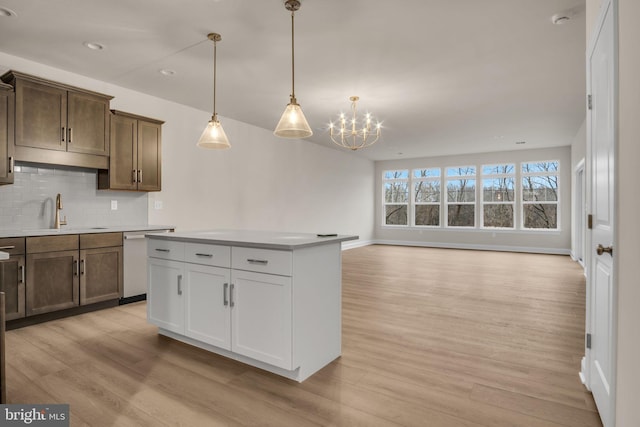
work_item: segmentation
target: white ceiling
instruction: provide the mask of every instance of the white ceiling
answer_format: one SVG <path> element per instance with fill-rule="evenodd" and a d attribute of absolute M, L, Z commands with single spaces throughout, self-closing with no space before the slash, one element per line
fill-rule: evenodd
<path fill-rule="evenodd" d="M 384 123 L 383 137 L 376 145 L 352 154 L 375 160 L 536 148 L 569 145 L 584 120 L 585 68 L 585 33 L 584 0 L 301 0 L 303 6 L 296 14 L 296 95 L 314 131 L 313 142 L 331 146 L 326 125 L 341 111 L 349 111 L 349 95 L 360 95 L 359 109 L 370 111 Z M 289 100 L 291 87 L 290 16 L 280 0 L 0 0 L 0 6 L 13 10 L 17 17 L 0 17 L 0 51 L 205 110 L 212 111 L 212 43 L 206 39 L 207 32 L 221 33 L 222 41 L 218 43 L 217 109 L 223 124 L 225 116 L 272 130 Z M 563 25 L 552 25 L 550 16 L 568 10 L 574 17 Z M 84 42 L 101 42 L 107 49 L 94 52 L 83 46 Z M 160 69 L 176 70 L 174 77 L 162 76 Z M 243 142 L 231 140 L 232 147 Z"/>

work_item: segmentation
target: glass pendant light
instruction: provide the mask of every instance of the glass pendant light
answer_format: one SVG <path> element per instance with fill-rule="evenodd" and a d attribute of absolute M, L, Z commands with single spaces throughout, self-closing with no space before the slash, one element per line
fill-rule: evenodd
<path fill-rule="evenodd" d="M 204 130 L 197 143 L 197 146 L 206 149 L 225 149 L 230 147 L 230 143 L 222 126 L 218 119 L 216 109 L 216 98 L 215 94 L 216 90 L 216 43 L 221 40 L 220 34 L 214 33 L 208 34 L 208 39 L 214 42 L 214 56 L 213 79 L 213 114 L 211 119 Z"/>
<path fill-rule="evenodd" d="M 274 132 L 274 135 L 285 138 L 304 138 L 312 136 L 313 133 L 304 115 L 300 106 L 297 102 L 295 95 L 295 84 L 294 49 L 294 12 L 300 8 L 300 0 L 285 0 L 285 8 L 291 12 L 292 46 L 292 91 L 290 97 L 290 102 L 287 106 L 278 123 Z"/>

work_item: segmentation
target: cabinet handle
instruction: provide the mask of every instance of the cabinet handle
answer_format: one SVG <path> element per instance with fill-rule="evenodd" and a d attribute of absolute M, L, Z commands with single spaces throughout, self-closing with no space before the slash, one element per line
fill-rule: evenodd
<path fill-rule="evenodd" d="M 223 288 L 223 304 L 224 306 L 228 306 L 229 305 L 229 301 L 227 295 L 227 293 L 229 285 L 228 283 L 224 283 Z"/>
<path fill-rule="evenodd" d="M 80 262 L 80 274 L 83 275 L 85 274 L 85 261 L 83 258 Z"/>
<path fill-rule="evenodd" d="M 25 269 L 23 265 L 21 265 L 19 266 L 20 276 L 19 283 L 25 283 Z"/>
<path fill-rule="evenodd" d="M 14 157 L 10 156 L 9 159 L 9 170 L 8 172 L 9 174 L 13 173 L 14 167 Z"/>
<path fill-rule="evenodd" d="M 211 258 L 213 257 L 213 254 L 197 253 L 195 255 L 200 257 L 204 257 Z"/>
<path fill-rule="evenodd" d="M 0 250 L 8 250 L 15 249 L 15 246 L 2 246 L 1 248 L 0 246 Z"/>
<path fill-rule="evenodd" d="M 169 249 L 156 248 L 155 251 L 167 253 L 171 252 L 170 251 Z"/>
<path fill-rule="evenodd" d="M 247 262 L 253 264 L 267 265 L 268 264 L 268 260 L 254 259 L 247 259 Z"/>
<path fill-rule="evenodd" d="M 143 178 L 142 171 L 140 168 L 138 171 L 138 183 L 142 183 L 143 182 Z"/>
<path fill-rule="evenodd" d="M 72 128 L 70 128 L 72 127 L 68 128 L 68 143 L 71 143 L 72 141 Z"/>
<path fill-rule="evenodd" d="M 229 303 L 230 307 L 234 307 L 235 306 L 234 297 L 234 284 L 231 284 L 230 287 L 230 299 Z"/>
<path fill-rule="evenodd" d="M 66 130 L 65 126 L 64 128 L 63 126 L 61 129 L 61 141 L 64 142 L 65 142 Z"/>
<path fill-rule="evenodd" d="M 182 275 L 178 275 L 177 278 L 177 293 L 178 295 L 182 295 Z"/>
<path fill-rule="evenodd" d="M 133 183 L 137 183 L 137 172 L 136 170 L 132 170 L 132 181 Z"/>
<path fill-rule="evenodd" d="M 78 276 L 79 274 L 79 265 L 77 260 L 74 260 L 73 262 L 74 276 Z"/>

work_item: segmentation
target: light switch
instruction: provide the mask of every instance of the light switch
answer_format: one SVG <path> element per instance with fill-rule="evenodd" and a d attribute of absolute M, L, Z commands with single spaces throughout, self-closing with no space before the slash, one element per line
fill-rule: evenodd
<path fill-rule="evenodd" d="M 117 210 L 118 208 L 118 204 L 117 200 L 111 200 L 111 210 Z"/>
<path fill-rule="evenodd" d="M 154 201 L 154 209 L 157 210 L 162 210 L 163 208 L 163 202 L 161 200 L 158 200 Z"/>

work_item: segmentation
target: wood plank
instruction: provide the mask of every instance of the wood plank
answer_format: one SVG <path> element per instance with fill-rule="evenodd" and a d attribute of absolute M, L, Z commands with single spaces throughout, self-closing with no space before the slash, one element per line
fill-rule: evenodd
<path fill-rule="evenodd" d="M 158 335 L 155 327 L 146 322 L 146 302 L 130 304 L 7 332 L 8 401 L 71 403 L 72 425 L 159 425 L 402 426 L 601 426 L 593 400 L 578 378 L 584 343 L 585 280 L 581 267 L 564 256 L 380 246 L 368 246 L 343 252 L 343 355 L 301 384 Z"/>

